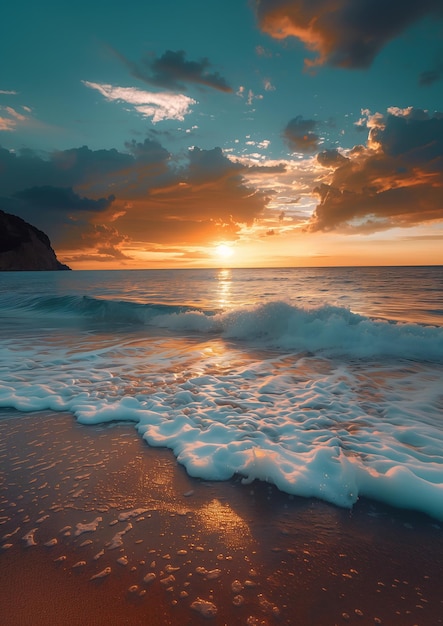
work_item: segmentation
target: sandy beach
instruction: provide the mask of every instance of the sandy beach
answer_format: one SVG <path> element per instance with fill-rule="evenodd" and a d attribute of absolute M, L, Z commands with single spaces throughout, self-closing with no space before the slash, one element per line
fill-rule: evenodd
<path fill-rule="evenodd" d="M 351 512 L 320 501 L 289 496 L 264 483 L 242 484 L 240 478 L 225 482 L 209 482 L 190 478 L 169 450 L 147 447 L 130 424 L 81 426 L 68 414 L 45 412 L 26 414 L 1 409 L 0 486 L 0 616 L 3 626 L 159 624 L 272 625 L 332 626 L 336 624 L 434 625 L 442 623 L 441 565 L 443 561 L 443 526 L 429 517 L 360 500 Z"/>

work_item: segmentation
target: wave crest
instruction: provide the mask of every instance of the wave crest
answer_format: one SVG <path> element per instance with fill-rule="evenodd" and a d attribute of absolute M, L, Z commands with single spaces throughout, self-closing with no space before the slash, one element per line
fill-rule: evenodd
<path fill-rule="evenodd" d="M 235 308 L 227 311 L 203 310 L 187 305 L 173 305 L 100 299 L 87 296 L 62 296 L 57 297 L 41 297 L 9 303 L 15 309 L 26 313 L 48 318 L 104 324 L 111 329 L 119 329 L 137 326 L 142 327 L 164 328 L 171 332 L 187 334 L 191 333 L 216 334 L 227 340 L 249 342 L 259 347 L 293 351 L 321 352 L 328 356 L 342 356 L 359 358 L 388 357 L 443 362 L 443 327 L 374 319 L 355 313 L 346 308 L 326 304 L 318 308 L 296 306 L 283 301 L 266 302 L 252 306 Z"/>

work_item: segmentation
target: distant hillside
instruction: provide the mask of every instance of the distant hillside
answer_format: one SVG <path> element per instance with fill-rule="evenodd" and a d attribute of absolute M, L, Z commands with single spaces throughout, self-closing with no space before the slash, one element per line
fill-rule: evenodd
<path fill-rule="evenodd" d="M 16 216 L 0 211 L 0 271 L 20 271 L 71 270 L 68 266 L 59 262 L 47 235 L 35 227 Z"/>

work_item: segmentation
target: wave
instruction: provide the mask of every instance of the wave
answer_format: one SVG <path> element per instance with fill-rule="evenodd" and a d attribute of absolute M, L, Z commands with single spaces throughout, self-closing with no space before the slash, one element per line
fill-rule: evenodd
<path fill-rule="evenodd" d="M 93 323 L 103 322 L 112 326 L 113 324 L 146 325 L 154 318 L 159 315 L 171 315 L 200 310 L 195 307 L 183 305 L 171 305 L 159 303 L 143 303 L 120 300 L 110 300 L 85 296 L 68 295 L 62 296 L 47 296 L 27 297 L 10 295 L 7 299 L 3 300 L 1 309 L 5 313 L 8 309 L 26 316 L 30 314 L 34 317 L 60 319 L 60 316 L 73 320 L 77 319 L 80 321 L 89 320 Z"/>
<path fill-rule="evenodd" d="M 226 310 L 204 310 L 187 306 L 68 296 L 35 297 L 9 293 L 0 299 L 2 320 L 0 350 L 0 406 L 25 411 L 70 411 L 83 425 L 129 420 L 149 445 L 170 448 L 190 475 L 209 480 L 226 480 L 237 474 L 247 483 L 257 479 L 275 484 L 280 490 L 299 496 L 319 498 L 349 508 L 362 496 L 406 508 L 417 509 L 443 521 L 443 433 L 441 419 L 441 384 L 443 368 L 443 327 L 391 322 L 360 315 L 344 307 L 326 305 L 315 308 L 274 301 Z"/>
<path fill-rule="evenodd" d="M 56 320 L 61 323 L 68 321 L 104 325 L 110 330 L 117 330 L 141 327 L 164 329 L 177 333 L 216 334 L 227 340 L 247 342 L 265 348 L 323 353 L 328 356 L 341 356 L 361 358 L 372 357 L 388 357 L 443 362 L 443 327 L 375 319 L 355 313 L 344 307 L 325 305 L 318 307 L 301 307 L 281 301 L 266 302 L 253 306 L 233 308 L 227 311 L 207 310 L 187 305 L 177 305 L 110 300 L 86 296 L 16 297 L 12 295 L 2 301 L 3 314 L 7 308 L 11 314 L 31 315 L 34 322 L 36 318 Z"/>

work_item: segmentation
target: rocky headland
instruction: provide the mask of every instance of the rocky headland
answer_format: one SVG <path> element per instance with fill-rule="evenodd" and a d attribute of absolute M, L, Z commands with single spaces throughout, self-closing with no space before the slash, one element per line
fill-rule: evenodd
<path fill-rule="evenodd" d="M 59 262 L 48 237 L 45 233 L 18 217 L 0 210 L 0 271 L 34 271 L 71 270 L 68 266 Z"/>

